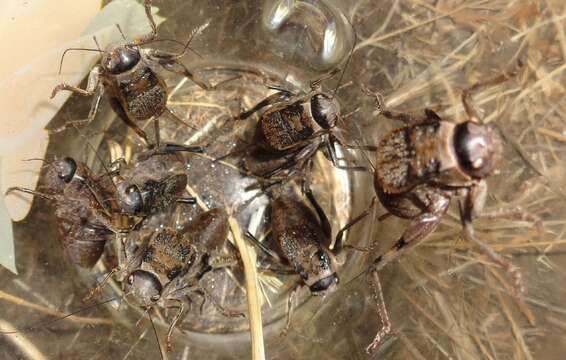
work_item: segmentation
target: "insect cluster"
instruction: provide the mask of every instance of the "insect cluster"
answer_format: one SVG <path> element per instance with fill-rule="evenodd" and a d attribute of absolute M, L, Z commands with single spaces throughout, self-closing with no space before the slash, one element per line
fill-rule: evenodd
<path fill-rule="evenodd" d="M 495 127 L 483 123 L 471 105 L 471 95 L 479 88 L 505 81 L 507 77 L 503 75 L 465 90 L 461 98 L 468 120 L 458 124 L 428 109 L 416 114 L 398 113 L 384 108 L 379 95 L 362 88 L 370 96 L 375 96 L 378 116 L 401 121 L 403 126 L 383 136 L 376 145 L 349 144 L 344 137 L 345 117 L 341 112 L 337 91 L 323 91 L 323 83 L 344 70 L 336 69 L 311 82 L 307 90 L 292 89 L 284 85 L 268 85 L 266 91 L 273 91 L 247 110 L 233 116 L 225 126 L 235 128 L 244 122 L 253 125 L 253 131 L 243 147 L 220 153 L 211 152 L 215 140 L 199 145 L 162 141 L 163 128 L 173 128 L 172 122 L 164 125 L 159 120 L 169 116 L 182 131 L 193 131 L 197 126 L 177 116 L 168 103 L 169 89 L 161 73 L 170 72 L 187 78 L 203 91 L 216 92 L 224 82 L 213 86 L 193 74 L 181 61 L 189 48 L 190 39 L 179 54 L 148 47 L 157 39 L 157 29 L 151 13 L 150 0 L 143 2 L 152 32 L 132 41 L 110 46 L 101 52 L 101 62 L 91 71 L 86 89 L 63 84 L 55 86 L 52 97 L 62 90 L 95 98 L 87 119 L 71 121 L 52 133 L 76 131 L 95 120 L 104 94 L 118 118 L 132 129 L 141 142 L 141 149 L 130 158 L 105 159 L 97 154 L 99 171 L 69 156 L 46 162 L 43 190 L 12 188 L 7 192 L 26 192 L 45 199 L 53 206 L 63 250 L 71 262 L 81 267 L 92 268 L 109 250 L 115 259 L 108 263 L 108 274 L 90 291 L 89 298 L 95 298 L 112 278 L 120 284 L 123 297 L 129 304 L 151 313 L 160 309 L 168 312 L 167 348 L 171 349 L 174 332 L 196 302 L 208 303 L 225 317 L 242 317 L 240 310 L 227 309 L 202 280 L 216 271 L 229 271 L 237 283 L 244 275 L 240 257 L 228 241 L 230 230 L 228 219 L 251 207 L 257 195 L 237 206 L 214 206 L 172 224 L 170 215 L 182 213 L 182 208 L 199 208 L 199 196 L 191 191 L 192 157 L 210 158 L 212 166 L 236 158 L 231 164 L 241 176 L 252 180 L 248 189 L 266 197 L 268 204 L 267 229 L 265 239 L 249 231 L 244 235 L 259 252 L 258 269 L 282 276 L 294 275 L 288 298 L 285 333 L 291 325 L 297 297 L 302 288 L 313 296 L 331 296 L 341 284 L 341 273 L 352 251 L 368 252 L 375 247 L 347 243 L 345 234 L 352 226 L 369 220 L 378 200 L 387 213 L 408 220 L 407 228 L 390 250 L 376 257 L 367 270 L 383 325 L 367 348 L 368 352 L 376 349 L 391 330 L 377 272 L 408 248 L 420 243 L 438 227 L 452 200 L 457 200 L 465 237 L 509 274 L 518 299 L 524 292 L 519 269 L 495 252 L 474 235 L 472 223 L 473 217 L 527 216 L 518 210 L 486 213 L 483 209 L 487 194 L 486 178 L 498 168 L 503 143 Z M 337 172 L 370 172 L 374 178 L 375 196 L 367 210 L 348 219 L 333 239 L 331 222 L 310 186 L 315 159 L 320 152 Z M 370 155 L 366 165 L 340 158 L 340 148 Z M 153 123 L 153 137 L 139 124 L 148 120 Z M 239 75 L 226 81 L 226 86 L 238 79 Z"/>

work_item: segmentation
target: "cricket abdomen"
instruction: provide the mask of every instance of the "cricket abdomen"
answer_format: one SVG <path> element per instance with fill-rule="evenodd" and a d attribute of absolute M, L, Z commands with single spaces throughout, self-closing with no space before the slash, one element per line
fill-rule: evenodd
<path fill-rule="evenodd" d="M 273 200 L 271 204 L 272 208 L 272 218 L 271 222 L 273 235 L 284 256 L 289 263 L 302 278 L 306 281 L 310 278 L 316 278 L 319 274 L 320 270 L 312 262 L 312 255 L 321 249 L 327 240 L 319 226 L 313 213 L 302 203 L 294 199 L 287 197 L 280 197 Z"/>
<path fill-rule="evenodd" d="M 166 86 L 149 67 L 141 67 L 137 70 L 129 78 L 119 81 L 119 86 L 120 90 L 125 97 L 125 104 L 126 110 L 131 119 L 138 121 L 150 119 L 152 117 L 161 115 L 166 110 L 167 94 Z"/>
<path fill-rule="evenodd" d="M 304 109 L 303 105 L 299 103 L 295 103 L 286 107 L 267 112 L 261 117 L 258 130 L 265 143 L 267 149 L 276 152 L 282 152 L 295 146 L 302 141 L 306 140 L 314 134 L 313 122 Z"/>

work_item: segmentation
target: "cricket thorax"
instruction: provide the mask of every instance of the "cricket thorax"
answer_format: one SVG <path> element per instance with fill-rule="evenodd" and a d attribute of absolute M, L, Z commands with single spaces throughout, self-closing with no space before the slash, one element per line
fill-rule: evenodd
<path fill-rule="evenodd" d="M 376 174 L 376 179 L 386 193 L 402 193 L 419 183 L 421 183 L 438 174 L 440 167 L 440 160 L 438 156 L 438 150 L 441 140 L 438 135 L 440 125 L 436 123 L 431 123 L 401 128 L 392 132 L 391 134 L 381 141 L 377 155 Z"/>
<path fill-rule="evenodd" d="M 165 210 L 175 203 L 176 200 L 182 195 L 187 184 L 187 175 L 183 173 L 182 164 L 176 156 L 172 155 L 156 155 L 148 158 L 139 157 L 133 164 L 124 168 L 121 172 L 122 177 L 126 180 L 123 185 L 118 185 L 119 188 L 125 187 L 125 189 L 134 188 L 138 194 L 138 199 L 133 204 L 137 205 L 129 211 L 144 214 L 150 214 Z"/>
<path fill-rule="evenodd" d="M 265 139 L 265 143 L 275 151 L 283 151 L 293 147 L 300 142 L 308 139 L 313 135 L 315 130 L 313 122 L 301 103 L 296 103 L 284 108 L 268 112 L 263 115 L 259 124 L 262 137 Z"/>
<path fill-rule="evenodd" d="M 166 209 L 173 205 L 176 201 L 184 192 L 187 182 L 187 176 L 184 174 L 175 174 L 164 179 L 152 180 L 148 180 L 141 185 L 140 188 L 144 202 L 145 207 L 143 210 L 147 213 L 152 213 Z"/>
<path fill-rule="evenodd" d="M 193 264 L 196 253 L 194 247 L 183 239 L 182 235 L 170 229 L 164 229 L 153 236 L 149 243 L 147 251 L 144 257 L 144 261 L 148 263 L 157 272 L 165 275 L 171 280 Z"/>
<path fill-rule="evenodd" d="M 318 234 L 305 224 L 299 224 L 296 226 L 291 226 L 276 234 L 277 241 L 285 257 L 294 268 L 300 273 L 301 276 L 305 281 L 312 269 L 309 263 L 310 254 L 314 252 L 320 245 L 311 239 L 316 239 Z"/>

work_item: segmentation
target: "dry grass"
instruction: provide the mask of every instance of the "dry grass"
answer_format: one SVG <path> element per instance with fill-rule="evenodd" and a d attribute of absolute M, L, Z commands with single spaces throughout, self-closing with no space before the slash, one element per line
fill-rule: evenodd
<path fill-rule="evenodd" d="M 477 222 L 478 235 L 521 268 L 527 286 L 526 305 L 521 305 L 510 293 L 510 287 L 505 276 L 471 244 L 459 239 L 460 228 L 455 210 L 449 213 L 440 229 L 423 244 L 383 271 L 389 286 L 386 295 L 398 340 L 380 354 L 386 358 L 529 359 L 554 358 L 566 349 L 563 327 L 549 318 L 564 320 L 564 260 L 562 256 L 566 226 L 564 219 L 564 166 L 566 158 L 565 95 L 566 73 L 566 5 L 560 1 L 531 1 L 393 0 L 358 2 L 350 14 L 360 37 L 352 66 L 364 68 L 354 80 L 381 92 L 389 108 L 409 111 L 427 106 L 439 111 L 442 116 L 460 121 L 464 115 L 460 100 L 461 90 L 474 83 L 517 68 L 520 61 L 523 65 L 515 78 L 500 86 L 484 89 L 474 96 L 474 103 L 486 121 L 498 123 L 507 140 L 504 160 L 499 173 L 491 178 L 489 208 L 519 206 L 544 219 L 544 234 L 537 233 L 530 220 L 515 219 Z M 387 248 L 403 228 L 404 223 L 389 219 L 379 226 L 381 251 Z M 357 118 L 357 123 L 364 127 L 372 127 L 379 138 L 396 124 L 380 119 L 378 124 L 369 124 L 368 119 Z"/>

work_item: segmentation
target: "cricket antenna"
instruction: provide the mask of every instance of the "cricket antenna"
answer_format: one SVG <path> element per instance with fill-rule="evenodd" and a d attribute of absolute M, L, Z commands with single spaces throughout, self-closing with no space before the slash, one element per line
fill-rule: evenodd
<path fill-rule="evenodd" d="M 66 54 L 70 51 L 83 51 L 100 52 L 100 53 L 104 52 L 99 49 L 81 48 L 67 48 L 62 55 L 60 62 L 59 70 L 58 71 L 58 75 L 62 74 L 61 73 L 64 60 Z"/>
<path fill-rule="evenodd" d="M 197 56 L 202 59 L 203 55 L 192 48 L 188 46 L 192 38 L 191 36 L 191 39 L 189 39 L 188 43 L 184 43 L 180 41 L 173 39 L 166 38 L 160 39 L 155 39 L 147 43 L 148 44 L 160 42 L 171 42 L 175 44 L 183 46 L 183 51 L 179 54 L 184 54 L 185 51 L 190 51 Z"/>
<path fill-rule="evenodd" d="M 41 167 L 41 169 L 45 168 L 49 166 L 53 163 L 53 161 L 49 161 L 45 159 L 37 158 L 30 158 L 26 159 L 22 159 L 22 161 L 27 162 L 36 161 L 40 161 L 44 164 Z"/>
<path fill-rule="evenodd" d="M 120 33 L 122 37 L 126 42 L 127 40 L 127 39 L 124 33 L 121 28 L 121 27 L 117 22 L 115 25 Z"/>
<path fill-rule="evenodd" d="M 183 46 L 182 51 L 174 55 L 177 59 L 185 55 L 187 51 L 191 51 L 199 57 L 202 58 L 202 55 L 193 49 L 189 47 L 194 37 L 200 34 L 208 27 L 210 23 L 210 19 L 203 24 L 199 26 L 192 30 L 186 43 L 171 39 L 154 39 L 145 43 L 146 44 L 157 42 L 169 41 Z"/>
<path fill-rule="evenodd" d="M 304 25 L 301 32 L 297 35 L 296 40 L 296 45 L 290 58 L 289 61 L 294 61 L 297 54 L 298 49 L 301 42 L 301 40 L 304 36 L 308 27 L 308 25 Z M 287 82 L 287 78 L 289 75 L 289 68 L 288 66 L 285 74 L 283 78 L 283 82 Z"/>
<path fill-rule="evenodd" d="M 96 36 L 93 36 L 93 41 L 94 41 L 96 45 L 98 50 L 102 53 L 104 51 L 102 51 L 100 46 L 97 40 Z"/>
<path fill-rule="evenodd" d="M 75 129 L 79 134 L 86 142 L 88 147 L 94 152 L 95 156 L 99 161 L 106 172 L 107 175 L 111 178 L 111 182 L 116 191 L 118 191 L 116 184 L 112 181 L 111 174 L 109 170 L 106 166 L 103 160 L 87 138 L 82 133 L 75 124 L 72 124 Z M 91 184 L 87 181 L 85 183 L 94 197 L 102 207 L 107 215 L 110 216 L 111 212 L 106 205 L 106 200 L 100 198 L 99 194 L 92 188 Z"/>
<path fill-rule="evenodd" d="M 0 331 L 0 334 L 14 334 L 34 331 L 45 327 L 57 322 L 68 318 L 77 314 L 85 311 L 114 301 L 119 299 L 119 297 L 115 297 L 93 304 L 72 312 L 60 317 L 45 322 L 36 326 L 18 329 L 14 331 Z"/>
<path fill-rule="evenodd" d="M 98 152 L 86 137 L 75 124 L 71 124 L 79 134 L 85 141 L 87 145 L 93 152 L 95 156 L 98 160 L 108 176 L 111 176 L 111 173 L 104 161 Z M 116 189 L 117 190 L 116 186 L 113 181 L 112 183 Z"/>
<path fill-rule="evenodd" d="M 373 264 L 367 267 L 362 271 L 350 279 L 346 282 L 341 285 L 342 287 L 346 287 L 348 285 L 357 280 L 363 275 L 368 273 L 372 268 Z"/>
<path fill-rule="evenodd" d="M 334 98 L 343 80 L 345 72 L 350 62 L 357 45 L 358 39 L 357 33 L 353 25 L 350 20 L 346 17 L 344 16 L 345 17 L 353 32 L 354 36 L 354 41 L 349 55 L 346 61 L 343 69 L 335 89 L 334 90 L 332 94 L 332 98 Z"/>
<path fill-rule="evenodd" d="M 40 197 L 41 198 L 49 200 L 56 200 L 56 197 L 50 194 L 46 194 L 38 191 L 21 187 L 10 187 L 5 191 L 4 195 L 7 195 L 13 192 L 20 192 L 29 194 Z"/>
<path fill-rule="evenodd" d="M 147 311 L 148 316 L 150 320 L 156 339 L 160 354 L 160 356 L 161 360 L 164 360 L 163 352 L 162 348 L 157 331 L 153 318 L 151 314 L 151 309 L 153 308 L 149 308 Z"/>
<path fill-rule="evenodd" d="M 34 161 L 40 161 L 44 163 L 48 163 L 49 162 L 44 159 L 38 158 L 30 158 L 26 159 L 22 159 L 21 161 L 29 162 Z"/>

